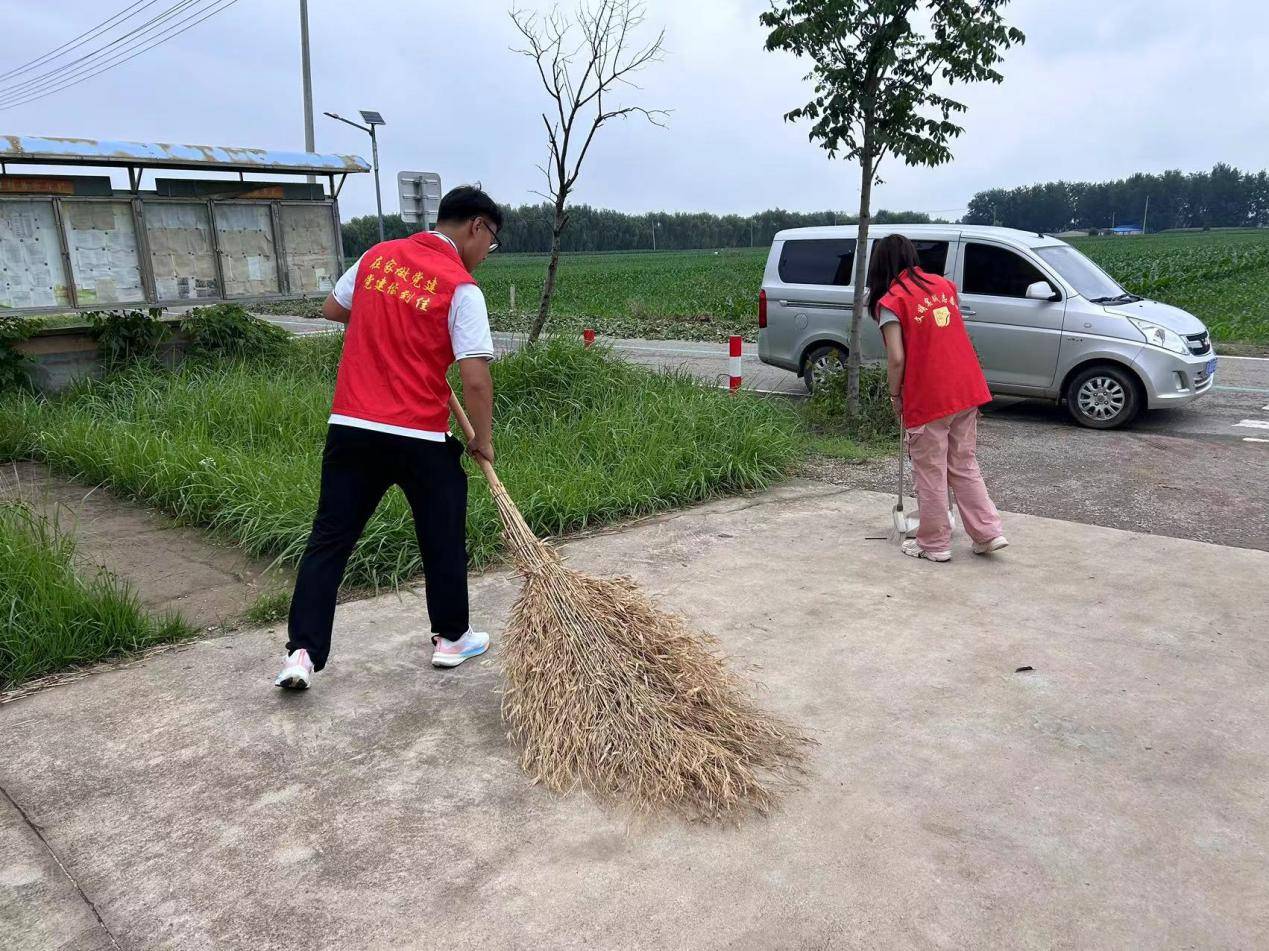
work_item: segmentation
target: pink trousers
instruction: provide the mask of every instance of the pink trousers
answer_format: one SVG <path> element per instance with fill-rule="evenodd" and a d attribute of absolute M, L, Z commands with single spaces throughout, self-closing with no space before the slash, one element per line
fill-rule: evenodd
<path fill-rule="evenodd" d="M 935 420 L 907 431 L 910 457 L 912 461 L 920 519 L 917 541 L 923 550 L 940 552 L 950 550 L 951 526 L 948 516 L 948 486 L 952 489 L 966 531 L 975 542 L 987 542 L 1003 534 L 1000 517 L 988 494 L 976 457 L 976 440 L 978 412 L 975 408 Z"/>

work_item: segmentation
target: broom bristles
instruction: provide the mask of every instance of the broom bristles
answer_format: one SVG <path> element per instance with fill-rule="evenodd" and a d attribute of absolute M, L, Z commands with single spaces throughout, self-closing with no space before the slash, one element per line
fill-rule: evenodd
<path fill-rule="evenodd" d="M 512 611 L 502 653 L 507 681 L 502 707 L 511 740 L 521 749 L 520 764 L 532 778 L 561 793 L 581 786 L 602 797 L 623 800 L 641 811 L 665 807 L 698 818 L 734 817 L 750 809 L 766 814 L 790 780 L 803 771 L 808 740 L 789 723 L 760 709 L 718 652 L 716 639 L 692 631 L 682 617 L 658 609 L 628 578 L 592 578 L 566 567 L 555 550 L 535 536 L 499 481 L 491 478 L 491 489 L 505 528 L 506 540 L 525 585 Z"/>

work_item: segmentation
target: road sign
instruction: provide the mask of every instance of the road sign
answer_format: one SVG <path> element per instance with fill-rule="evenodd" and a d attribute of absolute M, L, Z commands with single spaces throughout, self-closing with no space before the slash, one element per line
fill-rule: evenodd
<path fill-rule="evenodd" d="M 404 221 L 409 223 L 424 222 L 429 231 L 435 227 L 442 195 L 441 186 L 441 179 L 438 173 L 426 172 L 404 171 L 398 174 L 401 216 Z"/>

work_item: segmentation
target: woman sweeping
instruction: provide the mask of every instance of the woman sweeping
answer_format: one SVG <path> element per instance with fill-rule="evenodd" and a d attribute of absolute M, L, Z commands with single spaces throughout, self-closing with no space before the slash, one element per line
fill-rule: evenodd
<path fill-rule="evenodd" d="M 999 515 L 987 492 L 975 455 L 978 407 L 990 401 L 990 393 L 962 319 L 955 285 L 944 278 L 921 271 L 916 247 L 905 237 L 893 234 L 875 243 L 868 271 L 869 311 L 880 327 L 886 348 L 889 392 L 903 427 L 913 467 L 920 519 L 917 537 L 903 541 L 902 551 L 909 556 L 940 562 L 950 561 L 951 528 L 947 495 L 950 484 L 975 554 L 986 555 L 1008 546 Z"/>

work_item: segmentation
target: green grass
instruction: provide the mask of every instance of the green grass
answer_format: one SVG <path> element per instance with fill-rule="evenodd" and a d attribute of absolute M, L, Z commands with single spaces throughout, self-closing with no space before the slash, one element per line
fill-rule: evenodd
<path fill-rule="evenodd" d="M 880 457 L 894 454 L 897 450 L 898 440 L 864 442 L 842 435 L 810 435 L 807 441 L 807 449 L 811 454 L 852 463 L 867 462 Z"/>
<path fill-rule="evenodd" d="M 715 251 L 563 255 L 550 326 L 557 333 L 575 335 L 588 326 L 607 336 L 653 339 L 722 340 L 734 333 L 756 340 L 756 304 L 767 248 Z M 1189 310 L 1205 322 L 1217 340 L 1269 345 L 1269 229 L 1253 231 L 1224 231 L 1153 235 L 1133 238 L 1077 238 L 1070 242 L 1107 270 L 1130 291 Z M 547 256 L 507 254 L 492 256 L 476 275 L 486 294 L 495 330 L 521 331 L 528 330 L 544 282 Z M 321 302 L 305 301 L 265 305 L 268 312 L 319 315 Z M 517 311 L 510 312 L 510 285 L 516 285 Z"/>
<path fill-rule="evenodd" d="M 0 503 L 0 602 L 5 616 L 0 617 L 0 690 L 72 666 L 85 664 L 189 636 L 193 630 L 177 616 L 151 617 L 144 612 L 130 589 L 102 570 L 82 578 L 76 571 L 74 540 L 47 519 L 19 502 Z"/>
<path fill-rule="evenodd" d="M 586 326 L 595 329 L 602 335 L 651 339 L 722 340 L 735 333 L 753 338 L 756 331 L 756 302 L 767 249 L 597 254 L 567 254 L 562 258 L 549 328 L 556 333 L 578 336 Z M 494 254 L 475 275 L 486 295 L 495 331 L 526 332 L 535 316 L 545 278 L 548 255 Z M 292 301 L 253 307 L 257 312 L 319 316 L 321 301 Z M 510 310 L 510 287 L 515 284 L 516 312 Z"/>
<path fill-rule="evenodd" d="M 264 624 L 284 620 L 288 617 L 291 598 L 291 591 L 276 590 L 262 593 L 248 609 L 246 613 L 247 620 L 257 624 Z"/>
<path fill-rule="evenodd" d="M 894 453 L 897 449 L 899 429 L 889 396 L 885 369 L 874 366 L 861 367 L 860 388 L 860 413 L 852 419 L 846 416 L 847 373 L 844 368 L 831 376 L 826 384 L 819 385 L 811 398 L 800 404 L 799 411 L 807 431 L 807 450 L 814 454 L 851 462 L 859 462 Z"/>
<path fill-rule="evenodd" d="M 219 532 L 255 554 L 297 563 L 316 507 L 321 452 L 341 339 L 327 337 L 297 341 L 288 357 L 268 367 L 247 363 L 187 367 L 177 372 L 136 369 L 105 382 L 90 383 L 53 402 L 18 393 L 0 400 L 0 458 L 34 457 L 89 484 L 104 483 L 186 521 Z M 495 363 L 498 469 L 532 527 L 541 535 L 556 535 L 726 494 L 761 488 L 784 476 L 805 446 L 797 413 L 783 401 L 747 396 L 737 399 L 679 375 L 657 375 L 622 362 L 607 352 L 558 342 L 505 357 Z M 417 574 L 420 564 L 408 507 L 395 488 L 375 515 L 349 566 L 348 582 L 355 586 L 391 586 Z M 477 474 L 469 514 L 469 545 L 475 566 L 487 565 L 499 555 L 501 524 Z"/>

